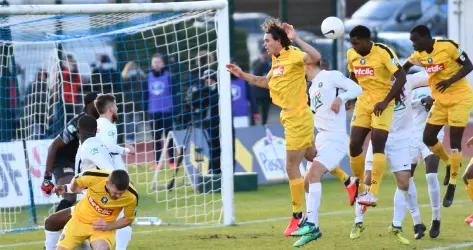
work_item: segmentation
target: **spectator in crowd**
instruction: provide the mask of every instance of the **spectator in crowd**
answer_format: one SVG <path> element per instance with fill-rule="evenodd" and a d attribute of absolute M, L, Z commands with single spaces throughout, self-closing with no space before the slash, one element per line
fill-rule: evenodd
<path fill-rule="evenodd" d="M 145 119 L 143 111 L 144 111 L 144 105 L 146 97 L 146 75 L 142 69 L 134 61 L 130 61 L 125 65 L 121 74 L 122 82 L 122 89 L 130 90 L 124 92 L 125 112 L 125 121 L 127 140 L 135 140 L 134 136 L 136 131 L 134 129 L 134 123 L 142 121 Z"/>
<path fill-rule="evenodd" d="M 39 69 L 36 75 L 36 79 L 30 84 L 27 90 L 25 110 L 26 127 L 29 129 L 27 133 L 30 137 L 30 139 L 41 139 L 42 136 L 45 135 L 48 115 L 47 111 L 48 99 L 48 75 L 47 71 L 43 69 Z"/>
<path fill-rule="evenodd" d="M 63 90 L 64 104 L 66 111 L 66 120 L 69 121 L 75 115 L 76 111 L 80 111 L 80 104 L 82 100 L 79 98 L 80 94 L 81 81 L 81 77 L 78 70 L 77 62 L 71 54 L 68 54 L 65 58 L 60 64 L 62 73 L 62 79 Z M 77 109 L 74 105 L 78 105 Z"/>
<path fill-rule="evenodd" d="M 96 65 L 92 65 L 92 75 L 91 79 L 92 83 L 92 91 L 96 92 L 107 93 L 117 93 L 121 91 L 119 87 L 120 75 L 115 69 L 110 57 L 105 54 L 100 54 L 96 57 L 98 62 Z"/>
<path fill-rule="evenodd" d="M 154 122 L 154 131 L 156 158 L 156 167 L 160 169 L 160 160 L 163 149 L 164 140 L 166 139 L 169 132 L 173 126 L 172 111 L 173 113 L 173 101 L 171 87 L 171 75 L 166 65 L 164 58 L 161 54 L 156 54 L 152 56 L 151 66 L 151 70 L 148 74 L 148 112 L 151 118 Z M 173 155 L 173 150 L 169 151 L 171 162 L 170 161 L 171 167 L 174 163 L 172 159 Z M 171 148 L 172 143 L 167 148 Z"/>
<path fill-rule="evenodd" d="M 252 85 L 250 86 L 251 92 L 250 90 L 252 100 L 251 104 L 252 116 L 252 125 L 253 125 L 260 121 L 262 125 L 266 125 L 268 117 L 269 109 L 271 102 L 269 92 L 269 90 Z M 252 63 L 253 74 L 263 76 L 269 72 L 271 68 L 271 58 L 267 52 L 264 48 L 262 48 L 260 57 Z"/>

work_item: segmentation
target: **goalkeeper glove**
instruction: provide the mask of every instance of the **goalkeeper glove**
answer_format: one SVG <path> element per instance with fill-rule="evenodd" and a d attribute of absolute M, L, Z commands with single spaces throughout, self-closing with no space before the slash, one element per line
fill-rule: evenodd
<path fill-rule="evenodd" d="M 54 185 L 52 181 L 52 176 L 44 176 L 43 182 L 41 186 L 41 190 L 47 195 L 50 195 L 54 188 Z"/>

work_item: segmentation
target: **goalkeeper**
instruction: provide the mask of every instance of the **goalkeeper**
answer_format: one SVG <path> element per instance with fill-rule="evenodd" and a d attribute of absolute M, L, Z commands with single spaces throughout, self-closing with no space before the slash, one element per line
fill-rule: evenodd
<path fill-rule="evenodd" d="M 57 136 L 49 147 L 46 163 L 46 169 L 44 175 L 44 179 L 41 188 L 46 195 L 50 195 L 54 187 L 52 180 L 53 173 L 57 184 L 66 184 L 70 182 L 74 176 L 75 172 L 75 159 L 77 150 L 79 146 L 78 123 L 79 119 L 87 114 L 92 116 L 97 119 L 99 116 L 94 104 L 94 101 L 97 96 L 97 93 L 88 93 L 84 99 L 84 112 L 81 113 L 72 118 L 67 124 L 63 131 Z M 61 200 L 56 208 L 56 212 L 73 206 L 76 199 L 76 194 L 69 193 L 65 193 L 62 200 Z"/>

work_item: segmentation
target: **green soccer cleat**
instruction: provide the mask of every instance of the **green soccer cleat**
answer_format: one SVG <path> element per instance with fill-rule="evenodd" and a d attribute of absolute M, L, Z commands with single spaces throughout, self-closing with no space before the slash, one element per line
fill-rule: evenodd
<path fill-rule="evenodd" d="M 308 234 L 316 229 L 316 227 L 305 222 L 301 225 L 300 226 L 297 230 L 291 233 L 291 236 L 299 237 L 304 235 Z"/>
<path fill-rule="evenodd" d="M 356 239 L 360 237 L 361 233 L 362 232 L 366 229 L 365 228 L 362 222 L 359 222 L 354 224 L 350 233 L 350 239 Z"/>
<path fill-rule="evenodd" d="M 407 245 L 411 244 L 410 243 L 409 240 L 405 238 L 401 235 L 402 231 L 402 228 L 400 227 L 396 227 L 392 225 L 388 227 L 391 234 L 395 236 L 396 240 L 402 244 Z"/>
<path fill-rule="evenodd" d="M 312 241 L 319 239 L 322 235 L 318 227 L 306 225 L 303 226 L 309 228 L 312 228 L 312 230 L 307 233 L 308 234 L 302 235 L 302 237 L 293 244 L 293 247 L 301 247 L 307 244 Z M 306 230 L 308 230 L 307 228 Z"/>

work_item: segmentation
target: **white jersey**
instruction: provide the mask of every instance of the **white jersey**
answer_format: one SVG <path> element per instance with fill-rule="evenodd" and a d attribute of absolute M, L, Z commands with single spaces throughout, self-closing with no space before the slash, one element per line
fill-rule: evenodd
<path fill-rule="evenodd" d="M 321 70 L 311 82 L 311 85 L 309 89 L 310 107 L 314 115 L 314 125 L 317 130 L 321 130 L 346 133 L 346 125 L 347 121 L 345 108 L 344 105 L 346 101 L 353 99 L 360 95 L 362 90 L 360 86 L 350 79 L 345 77 L 341 72 L 332 70 L 331 71 Z M 338 96 L 342 99 L 342 104 L 337 114 L 331 110 L 331 105 Z"/>
<path fill-rule="evenodd" d="M 121 155 L 126 154 L 126 148 L 117 145 L 117 130 L 116 125 L 106 118 L 101 117 L 97 119 L 97 132 L 96 136 L 100 138 L 100 140 L 104 143 L 108 150 L 112 155 L 113 160 L 116 167 L 120 169 L 124 169 L 124 164 Z"/>
<path fill-rule="evenodd" d="M 90 169 L 115 170 L 112 158 L 108 150 L 101 140 L 97 137 L 90 137 L 80 144 L 77 151 L 75 165 L 76 173 L 80 173 Z"/>
<path fill-rule="evenodd" d="M 406 82 L 403 89 L 404 96 L 401 102 L 395 103 L 393 119 L 389 133 L 388 140 L 397 139 L 401 139 L 405 138 L 412 137 L 413 130 L 416 129 L 413 120 L 413 90 L 419 88 L 419 86 L 426 86 L 428 83 L 428 79 L 423 76 L 427 74 L 423 71 L 413 74 L 406 75 Z"/>

